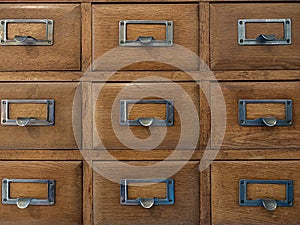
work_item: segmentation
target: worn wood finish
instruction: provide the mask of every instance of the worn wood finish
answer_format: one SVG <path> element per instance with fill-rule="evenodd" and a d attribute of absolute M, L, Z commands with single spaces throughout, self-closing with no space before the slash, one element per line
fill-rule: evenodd
<path fill-rule="evenodd" d="M 235 161 L 230 161 L 226 162 L 213 162 L 212 167 L 212 224 L 216 225 L 221 224 L 292 224 L 296 225 L 300 219 L 299 214 L 299 206 L 297 203 L 300 197 L 299 188 L 299 172 L 300 165 L 299 161 L 279 161 L 265 162 L 255 161 L 251 162 Z M 253 207 L 239 206 L 239 179 L 277 180 L 294 180 L 294 205 L 291 207 L 278 207 L 275 211 L 271 212 L 266 210 L 262 207 Z M 273 194 L 269 192 L 265 192 L 263 197 L 266 198 L 272 197 Z M 282 194 L 279 195 L 274 197 L 282 198 Z M 252 189 L 249 194 L 252 194 Z"/>
<path fill-rule="evenodd" d="M 18 209 L 16 205 L 0 205 L 1 217 L 1 224 L 6 225 L 14 224 L 31 225 L 38 225 L 42 224 L 49 225 L 55 224 L 66 225 L 82 225 L 82 163 L 74 161 L 70 162 L 65 161 L 59 162 L 53 162 L 49 161 L 41 162 L 27 161 L 23 162 L 11 161 L 13 162 L 2 161 L 0 164 L 0 179 L 6 178 L 13 179 L 53 179 L 56 181 L 55 206 L 30 206 L 27 208 L 22 210 Z M 25 197 L 32 197 L 30 196 L 22 196 Z M 31 190 L 32 193 L 35 190 Z"/>
<path fill-rule="evenodd" d="M 210 19 L 211 66 L 212 70 L 244 70 L 267 69 L 300 69 L 300 57 L 298 53 L 300 50 L 300 37 L 299 39 L 300 22 L 299 17 L 297 12 L 300 10 L 300 5 L 297 3 L 268 3 L 253 3 L 229 4 L 210 4 L 210 10 L 211 14 Z M 290 18 L 292 21 L 292 45 L 262 46 L 239 46 L 237 38 L 238 36 L 238 19 L 268 19 L 266 18 L 274 19 L 272 18 L 281 19 Z M 264 34 L 271 34 L 276 33 L 277 30 L 270 30 L 267 25 L 263 30 Z M 259 28 L 257 29 L 252 29 L 253 32 L 257 33 Z M 250 30 L 247 30 L 247 36 Z M 249 36 L 253 35 L 255 34 L 249 34 Z"/>
<path fill-rule="evenodd" d="M 87 160 L 83 162 L 83 208 L 83 225 L 89 225 L 93 224 L 93 208 L 92 204 L 93 198 L 92 194 L 93 192 L 93 186 L 92 188 L 93 182 L 93 171 L 91 166 L 92 164 L 92 162 Z"/>
<path fill-rule="evenodd" d="M 119 20 L 170 20 L 174 22 L 174 43 L 188 49 L 193 53 L 198 54 L 199 43 L 198 14 L 198 4 L 98 4 L 94 4 L 93 9 L 93 70 L 118 70 L 120 65 L 125 66 L 124 70 L 178 70 L 178 68 L 164 64 L 174 61 L 181 63 L 176 64 L 183 70 L 198 70 L 198 60 L 182 55 L 178 47 L 174 47 L 138 48 L 140 47 L 131 48 L 119 47 L 118 54 L 111 58 L 110 63 L 95 63 L 95 61 L 108 51 L 118 47 L 119 40 Z M 136 29 L 134 25 L 130 30 L 133 36 L 137 36 L 140 29 Z M 127 63 L 131 63 L 136 61 L 140 63 L 135 63 L 129 66 Z M 151 61 L 158 61 L 156 62 L 139 62 L 139 61 Z M 129 62 L 128 59 L 135 59 Z M 165 35 L 161 33 L 159 36 Z M 156 36 L 157 30 L 154 35 Z"/>
<path fill-rule="evenodd" d="M 227 83 L 219 83 L 221 86 L 225 100 L 227 113 L 226 122 L 226 131 L 222 146 L 223 149 L 254 149 L 261 148 L 265 149 L 272 148 L 276 149 L 285 148 L 292 148 L 297 149 L 300 145 L 299 139 L 300 129 L 297 115 L 299 114 L 298 102 L 300 101 L 299 82 L 282 82 L 278 83 L 274 82 L 231 82 Z M 290 126 L 277 126 L 273 127 L 259 126 L 240 126 L 238 122 L 238 101 L 243 99 L 293 99 L 293 124 Z M 212 84 L 211 92 L 212 104 L 212 110 L 217 110 L 221 100 L 216 98 L 214 89 L 216 84 Z M 212 120 L 212 148 L 215 148 L 215 144 L 221 133 L 215 130 L 216 125 Z M 266 110 L 271 114 L 268 116 L 272 116 L 272 109 Z M 275 107 L 275 115 L 277 111 Z"/>
<path fill-rule="evenodd" d="M 25 127 L 11 126 L 0 126 L 0 135 L 2 139 L 0 146 L 1 149 L 76 149 L 77 147 L 73 132 L 72 116 L 76 116 L 80 111 L 75 110 L 73 115 L 73 102 L 75 91 L 79 83 L 0 83 L 0 99 L 55 99 L 55 124 L 52 126 L 29 126 Z M 18 112 L 18 117 L 23 117 L 27 115 L 21 113 L 32 110 L 32 108 L 28 108 L 25 110 Z"/>
<path fill-rule="evenodd" d="M 181 140 L 181 149 L 192 149 L 198 147 L 198 138 L 194 134 L 200 131 L 196 128 L 199 126 L 198 120 L 198 115 L 192 114 L 199 111 L 199 86 L 195 83 L 179 83 L 175 85 L 170 83 L 143 83 L 111 84 L 105 84 L 95 83 L 93 86 L 94 118 L 95 125 L 93 133 L 94 141 L 94 148 L 99 149 L 103 149 L 99 142 L 99 137 L 106 149 L 126 149 L 130 148 L 145 149 L 174 149 Z M 134 100 L 143 99 L 143 95 L 148 99 L 167 99 L 174 100 L 174 125 L 166 127 L 158 126 L 143 127 L 143 126 L 119 126 L 120 116 L 120 100 Z M 147 112 L 148 117 L 150 108 L 148 108 L 146 103 L 141 110 Z M 185 135 L 181 137 L 181 129 L 185 129 Z M 138 113 L 135 118 L 136 120 L 144 114 Z M 157 115 L 156 111 L 152 111 L 152 117 Z M 147 138 L 149 140 L 140 140 Z M 102 87 L 100 94 L 98 94 Z M 125 145 L 126 142 L 129 146 Z M 164 134 L 166 131 L 166 137 Z M 188 116 L 189 118 L 183 117 Z M 136 140 L 133 139 L 135 136 Z"/>
<path fill-rule="evenodd" d="M 46 120 L 47 118 L 47 104 L 9 104 L 9 118 L 12 119 L 16 119 L 19 117 L 34 118 L 42 120 Z"/>
<path fill-rule="evenodd" d="M 1 71 L 32 70 L 80 70 L 80 25 L 81 19 L 80 4 L 32 4 L 28 5 L 22 4 L 1 4 L 0 9 L 1 19 L 42 19 L 52 19 L 54 22 L 54 42 L 53 46 L 1 46 L 0 56 L 1 58 L 0 69 Z M 19 35 L 17 33 L 13 35 Z"/>
<path fill-rule="evenodd" d="M 82 49 L 82 70 L 85 71 L 92 69 L 90 67 L 92 59 L 92 40 L 91 36 L 92 30 L 92 21 L 91 4 L 89 3 L 83 3 L 81 4 L 82 22 L 81 33 L 82 41 L 82 45 L 81 43 Z"/>
<path fill-rule="evenodd" d="M 210 165 L 207 169 L 200 172 L 200 224 L 209 225 L 211 221 L 211 201 L 210 196 L 211 198 L 211 194 L 210 190 L 211 190 L 210 184 L 211 186 L 210 177 L 211 169 Z"/>
<path fill-rule="evenodd" d="M 199 17 L 199 26 L 200 34 L 199 32 L 200 38 L 199 55 L 201 60 L 203 61 L 201 62 L 206 64 L 200 64 L 200 70 L 203 69 L 207 69 L 208 66 L 209 68 L 210 49 L 209 38 L 209 24 L 210 16 L 209 3 L 199 3 L 199 12 L 200 10 Z"/>
<path fill-rule="evenodd" d="M 169 162 L 155 171 L 153 170 L 144 177 L 140 174 L 136 173 L 134 174 L 124 168 L 121 174 L 113 162 L 94 162 L 94 166 L 96 169 L 93 174 L 94 218 L 94 224 L 124 224 L 124 222 L 127 224 L 199 224 L 199 177 L 198 162 L 189 162 L 180 170 L 171 177 L 174 179 L 175 199 L 175 204 L 166 206 L 154 206 L 150 209 L 145 209 L 140 206 L 124 206 L 120 205 L 120 184 L 108 180 L 97 173 L 97 169 L 106 168 L 110 168 L 111 174 L 117 178 L 135 179 L 140 178 L 150 179 L 156 178 L 160 179 L 162 171 L 167 170 L 171 171 L 183 162 L 176 161 L 172 162 Z M 125 162 L 130 165 L 139 166 L 145 166 L 157 163 L 153 161 L 149 162 L 133 162 Z"/>

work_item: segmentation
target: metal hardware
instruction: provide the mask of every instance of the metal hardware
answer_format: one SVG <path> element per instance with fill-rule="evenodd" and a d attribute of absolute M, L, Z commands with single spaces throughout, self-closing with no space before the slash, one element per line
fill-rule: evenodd
<path fill-rule="evenodd" d="M 50 126 L 54 125 L 54 118 L 55 114 L 54 107 L 54 100 L 20 100 L 11 99 L 7 100 L 2 100 L 1 103 L 1 125 L 22 126 L 20 127 L 29 126 Z M 41 120 L 33 118 L 29 118 L 19 117 L 16 119 L 10 119 L 9 116 L 9 104 L 46 104 L 47 110 L 47 117 L 45 120 Z"/>
<path fill-rule="evenodd" d="M 276 126 L 288 126 L 292 125 L 292 100 L 288 99 L 289 100 L 239 100 L 239 125 L 244 126 L 267 126 L 271 127 Z M 246 117 L 247 111 L 246 107 L 248 103 L 255 104 L 261 104 L 272 103 L 285 104 L 286 112 L 285 119 L 281 120 L 276 119 L 276 118 L 271 116 L 269 117 L 264 117 L 252 120 L 248 120 Z"/>
<path fill-rule="evenodd" d="M 131 179 L 121 179 L 120 184 L 120 201 L 121 205 L 127 205 L 134 206 L 139 205 L 143 207 L 143 208 L 150 209 L 152 206 L 157 205 L 170 205 L 174 204 L 174 180 L 170 178 L 165 180 L 159 179 L 147 180 L 143 180 L 135 179 L 137 180 Z M 165 199 L 153 198 L 145 198 L 129 199 L 128 196 L 128 185 L 131 183 L 166 183 L 166 197 Z"/>
<path fill-rule="evenodd" d="M 292 43 L 291 30 L 291 19 L 242 19 L 238 20 L 238 44 L 241 45 L 291 45 Z M 281 39 L 277 39 L 275 35 L 276 34 L 262 34 L 257 37 L 258 38 L 252 39 L 247 39 L 246 36 L 246 23 L 282 23 L 284 26 L 284 37 Z"/>
<path fill-rule="evenodd" d="M 41 205 L 46 206 L 55 204 L 55 180 L 50 180 L 30 179 L 9 179 L 5 178 L 3 179 L 2 180 L 2 204 L 6 205 L 7 204 L 16 204 L 18 208 L 23 209 L 27 208 L 30 205 Z M 48 195 L 47 199 L 23 198 L 25 197 L 15 198 L 14 199 L 10 198 L 10 184 L 12 183 L 36 183 L 47 184 L 48 186 Z"/>
<path fill-rule="evenodd" d="M 43 45 L 53 45 L 53 20 L 43 19 L 3 19 L 5 20 L 0 20 L 0 45 L 12 45 L 16 46 L 21 45 L 38 45 L 36 46 Z M 41 40 L 39 40 L 33 37 L 29 36 L 25 36 L 15 35 L 14 39 L 8 39 L 7 31 L 7 27 L 9 23 L 44 23 L 45 25 L 45 39 Z"/>
<path fill-rule="evenodd" d="M 291 180 L 246 180 L 242 179 L 239 183 L 239 205 L 242 206 L 263 206 L 266 210 L 271 211 L 275 210 L 278 207 L 289 207 L 293 205 L 293 181 Z M 286 200 L 264 199 L 248 200 L 247 197 L 247 185 L 249 184 L 274 184 L 285 185 L 286 195 Z"/>
<path fill-rule="evenodd" d="M 174 107 L 173 100 L 121 100 L 120 103 L 120 125 L 131 126 L 139 126 L 141 125 L 147 127 L 151 125 L 152 126 L 173 126 L 174 124 Z M 135 120 L 129 120 L 128 117 L 128 105 L 130 104 L 165 104 L 166 106 L 166 118 L 165 120 L 161 120 L 153 118 L 139 118 Z"/>
<path fill-rule="evenodd" d="M 146 46 L 159 47 L 166 47 L 173 46 L 173 21 L 155 20 L 123 20 L 119 22 L 119 46 L 136 47 Z M 156 40 L 154 37 L 150 36 L 140 36 L 135 40 L 127 40 L 127 25 L 130 24 L 161 24 L 165 25 L 166 29 L 166 39 L 164 40 Z"/>

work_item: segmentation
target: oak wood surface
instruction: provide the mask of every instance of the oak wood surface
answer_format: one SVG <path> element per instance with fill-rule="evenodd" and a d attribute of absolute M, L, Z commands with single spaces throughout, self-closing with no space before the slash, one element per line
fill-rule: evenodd
<path fill-rule="evenodd" d="M 64 225 L 82 225 L 82 164 L 78 161 L 69 161 L 71 162 L 63 161 L 59 162 L 47 161 L 42 162 L 26 161 L 21 162 L 15 161 L 8 162 L 3 160 L 0 164 L 0 178 L 19 179 L 53 179 L 56 181 L 55 200 L 55 206 L 28 206 L 28 208 L 22 210 L 18 209 L 16 205 L 0 205 L 1 219 L 1 224 L 6 225 L 16 224 L 29 225 L 38 225 L 42 224 L 49 225 L 57 224 Z M 38 188 L 30 191 L 35 195 L 39 195 L 45 191 Z M 33 197 L 31 196 L 20 196 L 25 191 L 20 192 L 18 197 Z M 16 190 L 13 189 L 15 197 L 17 195 Z M 28 186 L 24 185 L 23 188 L 29 188 Z"/>
<path fill-rule="evenodd" d="M 212 178 L 211 182 L 212 188 L 212 224 L 266 224 L 298 224 L 300 219 L 299 214 L 299 207 L 298 203 L 300 195 L 298 186 L 299 184 L 299 177 L 298 173 L 300 165 L 298 161 L 279 161 L 265 162 L 255 161 L 251 162 L 237 161 L 230 161 L 226 162 L 214 162 L 212 165 Z M 266 210 L 261 206 L 255 207 L 239 206 L 239 179 L 262 180 L 294 180 L 294 205 L 291 207 L 279 207 L 275 210 L 271 212 Z M 255 194 L 263 194 L 264 199 L 274 197 L 281 199 L 282 195 L 278 189 L 285 190 L 277 187 L 271 191 L 260 191 Z M 247 194 L 254 197 L 254 191 L 252 186 Z M 267 186 L 263 188 L 269 189 L 272 188 Z"/>
<path fill-rule="evenodd" d="M 300 44 L 299 31 L 300 25 L 298 13 L 297 13 L 300 9 L 300 5 L 296 3 L 247 3 L 235 4 L 226 3 L 222 4 L 210 4 L 210 20 L 211 68 L 214 70 L 244 70 L 267 69 L 300 69 L 300 58 L 298 53 L 300 49 Z M 239 46 L 237 38 L 238 36 L 238 19 L 284 19 L 288 18 L 292 20 L 292 45 L 258 46 Z M 246 29 L 247 36 L 253 36 L 255 35 L 248 32 L 254 32 L 257 37 L 256 33 L 260 31 L 265 34 L 269 34 L 278 33 L 278 29 L 269 29 L 267 25 L 261 30 L 260 28 L 252 29 Z"/>
<path fill-rule="evenodd" d="M 298 106 L 299 98 L 299 82 L 228 82 L 218 83 L 221 86 L 225 100 L 226 108 L 226 131 L 222 146 L 223 149 L 252 149 L 263 148 L 267 149 L 277 148 L 298 149 L 300 143 L 298 138 L 300 132 L 298 119 L 297 115 L 299 110 Z M 248 99 L 276 99 L 291 99 L 293 102 L 293 122 L 291 126 L 277 126 L 273 127 L 259 126 L 240 126 L 238 118 L 238 100 L 247 100 Z M 211 86 L 212 110 L 217 110 L 221 100 L 216 98 L 215 91 L 216 84 L 214 82 Z M 212 122 L 212 148 L 215 148 L 215 144 L 221 134 L 216 129 L 216 120 Z M 269 116 L 273 116 L 273 108 L 267 110 L 267 105 L 262 105 Z M 278 114 L 277 107 L 275 109 L 275 116 Z M 255 117 L 262 114 L 258 113 Z"/>
<path fill-rule="evenodd" d="M 73 115 L 73 102 L 75 91 L 79 83 L 0 83 L 0 99 L 52 99 L 56 102 L 54 104 L 55 112 L 55 124 L 52 126 L 29 126 L 25 127 L 11 126 L 0 126 L 0 132 L 2 140 L 0 144 L 1 149 L 77 149 L 77 144 L 74 137 L 72 118 L 77 113 L 75 109 Z M 17 113 L 18 117 L 23 117 L 27 115 L 27 112 L 34 110 L 31 108 L 27 108 Z"/>
<path fill-rule="evenodd" d="M 177 49 L 172 47 L 140 48 L 130 48 L 122 47 L 118 48 L 119 54 L 112 58 L 110 64 L 100 64 L 94 62 L 108 51 L 117 47 L 119 42 L 119 21 L 124 20 L 168 20 L 174 22 L 174 43 L 182 46 L 188 49 L 193 53 L 198 54 L 199 41 L 198 34 L 198 4 L 99 4 L 95 4 L 93 7 L 93 52 L 93 70 L 110 70 L 119 69 L 118 66 L 122 65 L 122 62 L 127 62 L 128 58 L 132 57 L 137 61 L 146 59 L 143 56 L 153 56 L 160 52 L 158 58 L 154 57 L 157 62 L 141 62 L 122 68 L 125 70 L 177 70 L 179 69 L 163 63 L 157 63 L 162 59 L 167 57 L 171 62 L 175 57 L 181 60 L 180 69 L 187 70 L 198 70 L 198 59 L 187 59 L 181 56 Z M 130 35 L 137 36 L 140 29 L 136 29 L 134 24 L 133 28 L 129 28 Z M 159 38 L 166 34 L 161 34 L 157 35 L 157 29 L 153 29 L 156 30 L 154 34 Z"/>
<path fill-rule="evenodd" d="M 1 19 L 52 19 L 54 23 L 54 41 L 52 46 L 1 46 L 0 56 L 2 60 L 0 64 L 0 71 L 33 70 L 80 70 L 80 25 L 81 19 L 80 4 L 1 4 L 0 9 Z M 30 30 L 30 34 L 36 33 L 33 29 L 37 28 L 35 26 Z M 21 25 L 17 25 L 22 31 Z M 28 30 L 28 25 L 24 28 Z M 25 34 L 24 30 L 21 34 Z M 19 35 L 16 33 L 12 35 Z"/>
<path fill-rule="evenodd" d="M 126 206 L 120 205 L 120 184 L 106 179 L 96 172 L 93 173 L 94 219 L 94 224 L 154 224 L 152 223 L 159 224 L 199 224 L 199 177 L 198 162 L 188 162 L 182 169 L 172 176 L 174 180 L 175 201 L 175 205 L 159 206 L 154 206 L 150 209 L 145 209 L 140 206 Z M 111 174 L 121 178 L 132 179 L 141 178 L 139 174 L 133 174 L 124 168 L 122 174 L 116 174 L 118 170 L 114 170 L 114 162 L 94 162 L 94 166 L 99 169 L 104 168 L 111 168 Z M 172 170 L 183 162 L 176 161 L 172 162 L 168 162 L 161 170 Z M 152 164 L 157 162 L 138 162 L 132 161 L 127 164 L 138 166 L 144 166 Z M 152 175 L 144 179 L 155 178 L 161 179 L 161 173 L 157 173 L 151 171 Z"/>
<path fill-rule="evenodd" d="M 195 83 L 178 83 L 179 87 L 168 83 L 143 83 L 105 84 L 95 83 L 93 86 L 94 118 L 93 116 L 94 126 L 93 134 L 94 140 L 94 148 L 103 150 L 103 145 L 107 149 L 130 149 L 132 145 L 139 149 L 173 149 L 181 142 L 179 149 L 191 149 L 199 147 L 195 134 L 200 131 L 197 128 L 199 121 L 197 121 L 198 115 L 193 115 L 194 112 L 199 112 L 199 86 Z M 140 99 L 143 93 L 149 99 L 158 99 L 159 95 L 164 97 L 161 99 L 174 100 L 174 125 L 166 127 L 156 126 L 149 127 L 135 126 L 119 126 L 120 116 L 120 100 L 136 100 Z M 136 115 L 131 114 L 132 118 L 138 119 L 144 115 L 151 116 L 157 116 L 156 111 L 150 111 L 146 103 Z M 136 142 L 131 138 L 135 136 L 141 144 L 144 138 L 144 145 L 137 147 Z M 146 146 L 152 146 L 152 142 L 156 143 L 154 138 L 162 138 L 160 142 L 157 142 L 157 146 L 151 148 Z M 180 129 L 186 129 L 184 135 L 180 135 L 183 131 Z M 167 133 L 164 137 L 164 129 Z M 99 137 L 102 143 L 100 146 Z M 102 87 L 100 94 L 98 94 Z M 119 140 L 120 137 L 124 139 Z M 125 145 L 126 142 L 129 146 Z M 193 118 L 195 118 L 193 123 Z"/>

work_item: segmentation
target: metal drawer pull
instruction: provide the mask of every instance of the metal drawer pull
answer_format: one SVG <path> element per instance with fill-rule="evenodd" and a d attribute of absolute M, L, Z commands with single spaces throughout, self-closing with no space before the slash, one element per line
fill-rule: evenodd
<path fill-rule="evenodd" d="M 292 101 L 293 100 L 290 99 L 286 100 L 239 100 L 239 125 L 242 126 L 266 126 L 270 127 L 277 126 L 288 126 L 292 125 Z M 261 104 L 272 103 L 285 104 L 285 108 L 286 110 L 285 115 L 285 119 L 281 120 L 278 119 L 272 116 L 268 117 L 262 117 L 257 119 L 251 120 L 247 119 L 247 107 L 246 109 L 248 103 L 253 104 Z"/>
<path fill-rule="evenodd" d="M 263 206 L 266 210 L 270 211 L 274 211 L 277 207 L 289 207 L 293 205 L 293 181 L 291 180 L 246 180 L 242 179 L 239 183 L 239 205 L 242 206 Z M 281 200 L 269 199 L 268 198 L 252 200 L 247 199 L 247 185 L 249 184 L 274 184 L 285 185 L 286 194 L 286 198 L 285 200 Z"/>
<path fill-rule="evenodd" d="M 150 209 L 152 206 L 157 205 L 170 205 L 174 204 L 174 180 L 170 178 L 163 180 L 159 179 L 147 180 L 142 180 L 136 179 L 138 180 L 130 179 L 121 179 L 120 184 L 120 204 L 123 205 L 135 206 L 139 205 L 146 209 Z M 128 196 L 128 184 L 131 183 L 165 183 L 166 185 L 166 198 L 162 199 L 153 197 L 154 198 L 145 198 L 129 199 Z"/>
<path fill-rule="evenodd" d="M 20 126 L 20 127 L 31 126 L 50 126 L 54 125 L 54 113 L 55 115 L 54 106 L 54 100 L 20 100 L 11 99 L 7 100 L 2 100 L 1 103 L 1 125 Z M 47 108 L 47 118 L 44 120 L 37 119 L 35 118 L 31 118 L 19 117 L 15 119 L 10 119 L 9 116 L 9 104 L 46 104 Z"/>
<path fill-rule="evenodd" d="M 142 126 L 146 127 L 153 126 L 173 126 L 174 124 L 174 107 L 173 100 L 121 100 L 120 103 L 120 125 L 131 126 Z M 128 105 L 130 104 L 165 104 L 166 106 L 166 118 L 167 119 L 163 120 L 152 118 L 139 118 L 135 120 L 129 120 L 128 117 Z"/>
<path fill-rule="evenodd" d="M 238 44 L 241 45 L 288 45 L 292 44 L 291 31 L 291 19 L 242 19 L 238 20 Z M 275 34 L 260 34 L 257 38 L 253 39 L 247 39 L 246 36 L 246 23 L 282 23 L 284 26 L 284 37 L 281 39 L 277 39 Z"/>
<path fill-rule="evenodd" d="M 30 205 L 41 205 L 46 206 L 55 204 L 55 180 L 50 180 L 30 179 L 9 179 L 6 178 L 2 179 L 2 204 L 5 205 L 10 204 L 8 205 L 16 204 L 18 208 L 23 209 L 27 208 Z M 48 195 L 47 199 L 26 198 L 22 197 L 18 198 L 10 198 L 10 184 L 13 183 L 36 183 L 47 184 L 48 186 Z"/>
<path fill-rule="evenodd" d="M 173 21 L 155 20 L 123 20 L 119 22 L 119 46 L 136 47 L 146 46 L 159 47 L 164 47 L 173 46 Z M 135 40 L 127 40 L 127 25 L 129 24 L 161 24 L 165 25 L 166 29 L 166 39 L 164 40 L 157 40 L 152 36 L 140 36 Z"/>
<path fill-rule="evenodd" d="M 0 20 L 0 45 L 16 45 L 14 46 L 23 45 L 27 46 L 34 45 L 53 45 L 53 20 L 43 19 L 3 19 L 5 20 Z M 36 39 L 35 37 L 29 36 L 25 36 L 15 35 L 14 39 L 8 39 L 7 31 L 7 27 L 9 23 L 44 23 L 45 25 L 45 39 L 41 40 Z"/>

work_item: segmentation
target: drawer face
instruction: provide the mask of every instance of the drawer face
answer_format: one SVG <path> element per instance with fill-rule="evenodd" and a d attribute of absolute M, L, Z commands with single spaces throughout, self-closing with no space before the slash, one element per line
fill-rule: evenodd
<path fill-rule="evenodd" d="M 81 29 L 80 25 L 81 21 L 81 10 L 79 4 L 0 4 L 0 21 L 10 20 L 2 26 L 0 37 L 2 42 L 0 46 L 0 55 L 1 59 L 0 68 L 1 71 L 32 70 L 80 70 L 80 58 L 81 50 L 80 43 Z M 3 45 L 3 40 L 6 38 L 17 44 L 24 43 L 27 45 Z M 32 39 L 42 41 L 53 40 L 52 45 L 46 45 L 42 46 Z M 49 20 L 51 24 L 46 25 L 46 23 L 34 22 L 32 20 Z M 53 26 L 53 38 L 50 30 Z M 6 29 L 6 35 L 4 34 L 3 29 Z M 15 36 L 19 42 L 15 41 Z M 47 28 L 49 32 L 48 36 Z"/>
<path fill-rule="evenodd" d="M 1 204 L 0 207 L 2 222 L 3 225 L 15 224 L 30 225 L 38 225 L 42 224 L 49 225 L 53 224 L 70 225 L 78 225 L 82 224 L 82 168 L 81 162 L 69 161 L 52 162 L 46 161 L 41 162 L 27 161 L 18 162 L 14 161 L 2 161 L 0 164 L 0 178 L 13 179 L 26 179 L 49 180 L 54 180 L 55 184 L 54 205 L 30 205 L 24 209 L 19 209 L 16 204 Z M 17 182 L 9 184 L 9 192 L 10 198 L 16 199 L 21 197 L 24 198 L 41 199 L 47 198 L 48 192 L 46 184 L 32 183 L 20 183 Z"/>
<path fill-rule="evenodd" d="M 119 22 L 126 20 L 168 21 L 173 21 L 173 43 L 185 47 L 197 55 L 199 46 L 198 11 L 198 4 L 100 4 L 102 5 L 95 4 L 93 8 L 93 60 L 94 62 L 106 52 L 119 46 Z M 119 48 L 120 58 L 115 58 L 111 60 L 118 63 L 111 63 L 107 65 L 94 63 L 93 70 L 112 70 L 119 69 L 120 63 L 117 62 L 123 60 L 122 54 L 127 54 L 134 53 L 152 55 L 158 51 L 165 51 L 161 54 L 167 55 L 171 53 L 170 57 L 174 58 L 175 47 L 122 47 Z M 127 40 L 136 40 L 140 37 L 152 37 L 156 40 L 166 40 L 166 26 L 163 24 L 127 24 L 126 28 Z M 179 69 L 163 63 L 146 61 L 127 66 L 122 70 L 177 70 Z M 180 69 L 185 70 L 198 70 L 198 62 L 194 59 L 189 61 L 183 57 Z M 138 61 L 141 56 L 137 56 Z"/>
<path fill-rule="evenodd" d="M 253 149 L 257 148 L 264 149 L 276 149 L 299 148 L 300 144 L 299 137 L 300 133 L 299 120 L 297 116 L 300 112 L 299 106 L 300 98 L 299 82 L 230 82 L 226 83 L 219 83 L 222 89 L 225 100 L 227 114 L 225 135 L 222 146 L 223 149 Z M 216 126 L 217 120 L 212 121 L 212 148 L 216 148 L 217 141 L 221 138 Z M 214 93 L 216 83 L 211 85 L 212 111 L 216 111 L 221 100 L 216 98 Z M 267 126 L 268 118 L 276 118 L 277 122 L 275 126 Z M 245 116 L 243 119 L 239 114 L 243 114 L 243 111 Z M 239 100 L 246 100 L 245 105 Z M 254 124 L 250 121 L 257 121 L 257 124 Z M 286 101 L 290 101 L 290 103 L 285 104 Z M 264 118 L 267 124 L 263 123 Z M 266 102 L 259 102 L 262 100 Z"/>
<path fill-rule="evenodd" d="M 109 180 L 94 172 L 93 177 L 93 194 L 94 224 L 150 224 L 199 224 L 199 179 L 199 162 L 189 162 L 171 178 L 174 180 L 174 204 L 166 205 L 153 205 L 152 208 L 146 209 L 139 205 L 120 205 L 120 184 Z M 166 189 L 159 183 L 143 186 L 128 186 L 128 199 L 145 198 L 143 197 L 151 198 L 155 197 L 163 199 L 166 194 Z M 94 162 L 95 169 L 107 168 L 111 168 L 111 172 L 110 176 L 114 176 L 121 179 L 161 179 L 159 176 L 159 171 L 150 177 L 141 177 L 136 173 L 134 174 L 125 169 L 123 174 L 118 173 L 114 168 L 114 163 L 110 162 L 99 162 Z M 163 169 L 171 170 L 178 166 L 182 162 L 174 161 L 166 163 Z M 156 162 L 139 162 L 133 161 L 128 164 L 138 167 L 148 166 Z"/>
<path fill-rule="evenodd" d="M 130 149 L 134 149 L 138 150 L 143 149 L 173 149 L 177 146 L 183 149 L 195 149 L 198 145 L 199 123 L 191 121 L 194 118 L 199 121 L 198 113 L 199 109 L 199 86 L 195 83 L 177 83 L 178 87 L 171 83 L 132 83 L 106 84 L 94 83 L 93 86 L 94 117 L 94 127 L 93 131 L 94 137 L 94 149 Z M 134 102 L 141 99 L 145 101 L 139 104 Z M 179 87 L 184 91 L 184 95 L 178 88 Z M 99 145 L 100 139 L 103 146 Z"/>
<path fill-rule="evenodd" d="M 73 101 L 76 88 L 78 83 L 0 83 L 1 115 L 2 119 L 0 127 L 0 135 L 2 138 L 0 145 L 0 149 L 78 149 L 73 132 L 72 117 Z M 44 104 L 43 103 L 39 104 L 36 100 L 52 100 L 55 102 L 50 105 Z M 35 120 L 43 120 L 47 125 L 39 125 L 35 124 Z M 18 127 L 16 122 L 12 125 L 7 125 L 9 121 L 16 121 L 19 119 L 21 120 Z M 26 123 L 26 119 L 30 118 L 30 122 L 26 126 L 22 126 L 22 122 Z M 9 120 L 3 122 L 3 114 L 6 114 Z M 53 119 L 48 119 L 52 116 L 46 115 L 53 113 Z M 6 105 L 8 109 L 3 109 Z M 23 102 L 25 101 L 30 101 L 29 103 Z M 6 104 L 2 103 L 7 100 Z M 13 102 L 13 100 L 17 100 L 17 102 Z"/>
<path fill-rule="evenodd" d="M 300 69 L 300 20 L 299 15 L 300 5 L 297 3 L 261 3 L 257 4 L 253 3 L 239 3 L 237 4 L 211 4 L 210 9 L 210 23 L 211 29 L 210 33 L 211 55 L 211 68 L 214 70 L 244 70 L 267 69 Z M 239 45 L 238 40 L 238 28 L 244 27 L 245 38 L 241 44 L 246 44 L 249 39 L 253 40 L 262 35 L 276 35 L 275 40 L 286 39 L 291 39 L 287 45 L 265 45 L 268 41 L 262 41 L 257 45 Z M 261 19 L 271 19 L 273 22 L 249 22 L 238 24 L 240 19 L 246 20 Z M 291 26 L 291 38 L 284 38 L 285 34 L 284 30 L 286 25 Z M 292 23 L 286 24 L 280 22 L 275 24 L 273 19 L 290 19 Z M 269 41 L 274 37 L 266 36 Z"/>
<path fill-rule="evenodd" d="M 299 211 L 300 207 L 298 203 L 299 199 L 299 178 L 300 161 L 274 161 L 270 162 L 254 161 L 249 162 L 243 161 L 228 161 L 226 162 L 214 162 L 212 165 L 212 176 L 211 180 L 212 188 L 212 224 L 271 224 L 297 224 L 300 219 Z M 268 211 L 262 206 L 245 206 L 239 205 L 239 192 L 240 180 L 255 180 L 259 182 L 266 181 L 270 184 L 247 183 L 247 190 L 246 199 L 251 200 L 270 199 L 278 201 L 282 201 L 286 199 L 286 185 L 273 183 L 280 180 L 286 182 L 291 180 L 293 189 L 293 196 L 292 200 L 293 204 L 291 207 L 279 206 L 273 211 Z"/>

